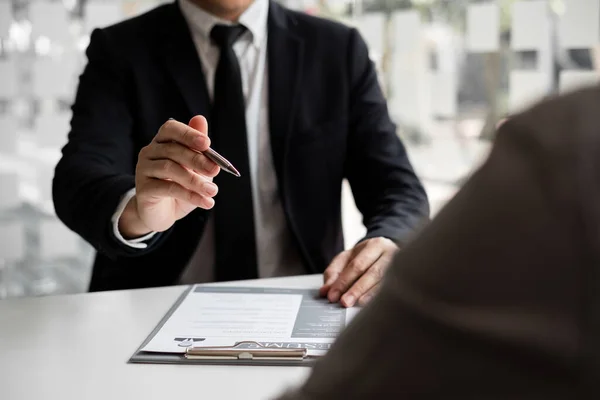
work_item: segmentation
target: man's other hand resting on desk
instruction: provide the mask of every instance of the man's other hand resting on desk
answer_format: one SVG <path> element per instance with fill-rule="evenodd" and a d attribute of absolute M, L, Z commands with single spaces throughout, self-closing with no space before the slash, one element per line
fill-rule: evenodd
<path fill-rule="evenodd" d="M 399 248 L 392 240 L 381 237 L 377 237 L 360 242 L 352 249 L 347 250 L 337 255 L 324 273 L 324 284 L 320 290 L 320 294 L 327 297 L 332 302 L 339 302 L 346 307 L 352 307 L 356 305 L 366 305 L 378 291 L 380 283 L 396 252 Z"/>

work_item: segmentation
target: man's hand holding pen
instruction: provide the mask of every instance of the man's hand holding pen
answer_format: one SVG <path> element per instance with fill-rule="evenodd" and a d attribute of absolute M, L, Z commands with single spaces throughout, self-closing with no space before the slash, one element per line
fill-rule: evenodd
<path fill-rule="evenodd" d="M 214 205 L 214 198 L 219 188 L 211 181 L 220 171 L 219 166 L 208 156 L 202 153 L 210 150 L 210 140 L 207 134 L 208 128 L 206 119 L 201 116 L 195 116 L 188 125 L 171 119 L 162 125 L 152 142 L 140 151 L 136 171 L 136 195 L 130 200 L 119 221 L 119 228 L 124 237 L 133 238 L 142 236 L 153 231 L 160 232 L 167 230 L 178 220 L 184 217 L 196 208 L 211 209 Z"/>

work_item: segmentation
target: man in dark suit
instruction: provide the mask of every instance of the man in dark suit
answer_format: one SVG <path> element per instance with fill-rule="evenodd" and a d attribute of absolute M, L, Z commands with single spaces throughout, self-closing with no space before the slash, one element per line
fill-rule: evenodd
<path fill-rule="evenodd" d="M 423 232 L 398 255 L 389 270 L 378 297 L 361 312 L 315 369 L 307 383 L 299 392 L 288 395 L 287 400 L 407 399 L 600 399 L 600 126 L 600 87 L 543 103 L 503 124 L 489 159 Z"/>
<path fill-rule="evenodd" d="M 325 272 L 322 294 L 347 306 L 367 302 L 377 290 L 380 278 L 396 250 L 404 245 L 428 214 L 427 197 L 409 162 L 392 122 L 365 44 L 355 30 L 336 23 L 293 12 L 269 0 L 181 0 L 108 28 L 94 31 L 87 53 L 89 61 L 82 75 L 73 109 L 72 129 L 54 178 L 54 203 L 59 218 L 98 249 L 90 290 L 104 290 Z M 352 249 L 344 252 L 341 221 L 341 182 L 347 177 L 367 228 L 367 236 Z M 202 154 L 211 145 L 241 171 L 241 178 L 219 172 L 219 167 Z"/>

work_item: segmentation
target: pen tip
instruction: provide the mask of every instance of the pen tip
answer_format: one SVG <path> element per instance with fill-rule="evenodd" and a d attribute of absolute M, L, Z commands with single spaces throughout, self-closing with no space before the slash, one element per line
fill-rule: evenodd
<path fill-rule="evenodd" d="M 230 166 L 231 170 L 234 176 L 235 175 L 237 177 L 241 177 L 241 175 L 237 169 L 236 169 L 232 166 Z"/>

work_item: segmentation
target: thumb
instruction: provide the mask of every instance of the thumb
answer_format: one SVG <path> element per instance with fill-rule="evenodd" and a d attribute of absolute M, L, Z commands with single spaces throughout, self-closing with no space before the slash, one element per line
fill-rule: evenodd
<path fill-rule="evenodd" d="M 190 120 L 188 125 L 192 128 L 206 135 L 208 135 L 208 123 L 205 117 L 201 115 L 196 115 L 198 116 L 195 116 Z"/>

